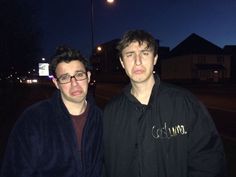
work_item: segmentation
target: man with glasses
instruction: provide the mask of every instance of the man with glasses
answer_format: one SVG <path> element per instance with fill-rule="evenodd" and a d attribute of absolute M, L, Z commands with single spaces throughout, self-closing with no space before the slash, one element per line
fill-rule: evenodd
<path fill-rule="evenodd" d="M 88 70 L 88 64 L 86 59 L 78 51 L 65 47 L 58 49 L 56 55 L 52 56 L 52 61 L 50 67 L 53 78 L 53 82 L 57 89 L 56 93 L 50 99 L 42 101 L 27 108 L 18 120 L 9 138 L 8 144 L 5 155 L 0 176 L 9 177 L 66 177 L 100 177 L 102 163 L 101 146 L 102 133 L 101 120 L 101 111 L 93 102 L 86 98 L 87 96 L 91 73 Z"/>

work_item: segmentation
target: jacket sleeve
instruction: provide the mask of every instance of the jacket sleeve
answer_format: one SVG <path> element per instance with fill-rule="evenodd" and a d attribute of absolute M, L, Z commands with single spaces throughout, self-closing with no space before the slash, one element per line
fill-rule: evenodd
<path fill-rule="evenodd" d="M 226 164 L 224 151 L 222 142 L 220 137 L 217 131 L 213 121 L 209 113 L 203 104 L 199 103 L 199 105 L 197 100 L 193 107 L 193 119 L 191 119 L 190 127 L 189 142 L 188 146 L 189 150 L 189 154 L 188 159 L 189 163 L 188 170 L 188 177 L 201 177 L 205 176 L 210 177 L 222 177 L 226 176 Z"/>
<path fill-rule="evenodd" d="M 12 131 L 9 137 L 7 146 L 5 151 L 5 155 L 2 164 L 2 166 L 0 174 L 1 177 L 31 177 L 35 173 L 34 168 L 36 161 L 36 155 L 37 147 L 36 149 L 37 143 L 32 141 L 34 135 L 30 132 L 31 127 L 24 121 L 18 121 Z M 25 118 L 24 116 L 19 119 Z"/>

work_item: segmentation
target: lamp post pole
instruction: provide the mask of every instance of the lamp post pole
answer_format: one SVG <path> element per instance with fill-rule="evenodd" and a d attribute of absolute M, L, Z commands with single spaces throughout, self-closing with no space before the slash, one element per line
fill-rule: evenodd
<path fill-rule="evenodd" d="M 95 46 L 94 45 L 94 0 L 90 0 L 91 10 L 90 18 L 91 24 L 91 55 L 93 55 L 93 50 Z M 109 4 L 113 4 L 114 2 L 114 0 L 107 0 L 105 1 Z"/>
<path fill-rule="evenodd" d="M 93 0 L 89 1 L 91 2 L 91 13 L 90 17 L 91 25 L 91 55 L 93 55 L 94 43 L 94 5 Z"/>

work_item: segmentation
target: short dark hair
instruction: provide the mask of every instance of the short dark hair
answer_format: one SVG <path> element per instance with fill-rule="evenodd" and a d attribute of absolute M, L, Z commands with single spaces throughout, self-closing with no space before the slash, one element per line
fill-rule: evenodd
<path fill-rule="evenodd" d="M 63 62 L 68 63 L 76 60 L 82 62 L 87 72 L 89 69 L 89 64 L 87 59 L 81 54 L 79 50 L 77 50 L 70 48 L 66 46 L 60 46 L 56 48 L 56 53 L 51 57 L 50 70 L 50 74 L 54 76 L 56 76 L 56 67 L 57 67 L 59 63 Z"/>
<path fill-rule="evenodd" d="M 122 37 L 116 48 L 117 48 L 119 56 L 120 57 L 122 57 L 122 52 L 124 48 L 125 48 L 133 42 L 137 42 L 141 45 L 144 41 L 145 42 L 147 43 L 147 47 L 153 49 L 154 51 L 154 55 L 156 55 L 158 50 L 158 45 L 154 37 L 149 33 L 143 30 L 129 30 L 131 31 L 127 31 Z"/>

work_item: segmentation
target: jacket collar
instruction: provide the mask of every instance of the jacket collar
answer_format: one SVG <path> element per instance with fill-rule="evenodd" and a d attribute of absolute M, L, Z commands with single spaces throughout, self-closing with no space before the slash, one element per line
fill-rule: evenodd
<path fill-rule="evenodd" d="M 159 93 L 160 83 L 161 82 L 160 78 L 156 73 L 154 76 L 155 82 L 154 86 L 153 86 L 150 98 L 148 105 L 149 106 L 151 106 L 153 102 L 155 97 L 157 97 L 158 93 Z M 130 82 L 123 90 L 124 95 L 128 98 L 128 100 L 136 104 L 138 104 L 143 105 L 131 94 L 131 90 L 132 86 Z"/>

